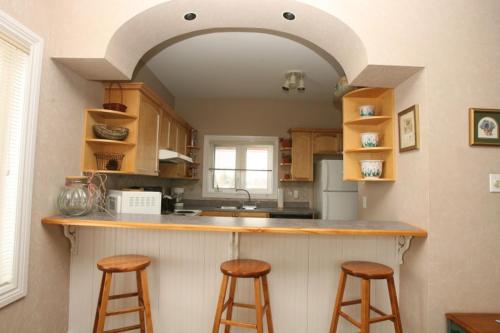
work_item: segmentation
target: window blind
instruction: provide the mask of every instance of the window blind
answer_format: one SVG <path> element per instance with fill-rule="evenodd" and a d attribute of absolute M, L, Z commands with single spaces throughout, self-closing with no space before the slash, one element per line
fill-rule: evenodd
<path fill-rule="evenodd" d="M 16 255 L 19 250 L 19 210 L 22 203 L 19 199 L 19 173 L 21 157 L 22 132 L 25 113 L 26 78 L 29 60 L 29 55 L 21 48 L 0 35 L 0 160 L 0 288 L 15 279 Z"/>

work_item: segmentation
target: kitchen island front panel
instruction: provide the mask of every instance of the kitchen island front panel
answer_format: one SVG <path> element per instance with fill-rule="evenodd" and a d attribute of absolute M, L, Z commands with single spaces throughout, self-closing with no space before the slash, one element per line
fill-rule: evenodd
<path fill-rule="evenodd" d="M 71 257 L 70 286 L 69 333 L 91 332 L 102 273 L 96 268 L 96 262 L 102 257 L 121 254 L 142 254 L 152 257 L 152 263 L 148 270 L 152 309 L 155 331 L 160 332 L 202 333 L 211 332 L 221 277 L 220 264 L 229 258 L 228 243 L 231 234 L 213 232 L 167 231 L 114 228 L 77 228 L 78 238 L 75 251 Z M 341 263 L 348 260 L 373 260 L 393 267 L 397 284 L 399 279 L 398 237 L 388 236 L 259 234 L 259 233 L 239 235 L 240 257 L 266 260 L 273 266 L 269 278 L 271 302 L 275 332 L 309 333 L 328 332 Z M 112 294 L 135 291 L 135 274 L 115 274 L 112 286 Z M 373 283 L 372 296 L 375 306 L 390 311 L 385 283 Z M 240 301 L 253 303 L 253 290 L 249 280 L 238 282 L 237 296 Z M 136 314 L 110 317 L 106 329 L 132 324 L 138 320 Z M 247 309 L 236 309 L 235 318 L 250 322 L 256 319 L 254 313 Z M 355 298 L 359 292 L 357 283 L 347 283 L 346 298 Z M 376 333 L 387 332 L 392 329 L 389 323 L 379 323 L 370 329 Z M 114 300 L 110 307 L 118 308 L 136 305 L 132 300 Z M 342 321 L 341 332 L 351 333 L 355 332 L 352 326 Z M 236 333 L 249 331 L 243 329 L 231 328 Z M 357 317 L 356 307 L 352 307 L 352 314 Z"/>
<path fill-rule="evenodd" d="M 294 234 L 353 235 L 399 236 L 427 237 L 427 231 L 402 222 L 394 221 L 370 221 L 362 220 L 342 221 L 301 219 L 253 218 L 214 217 L 163 215 L 131 214 L 119 214 L 112 216 L 105 213 L 95 213 L 90 215 L 79 217 L 51 216 L 43 219 L 41 223 L 46 224 L 92 227 L 169 230 L 188 231 L 203 231 L 253 233 Z"/>

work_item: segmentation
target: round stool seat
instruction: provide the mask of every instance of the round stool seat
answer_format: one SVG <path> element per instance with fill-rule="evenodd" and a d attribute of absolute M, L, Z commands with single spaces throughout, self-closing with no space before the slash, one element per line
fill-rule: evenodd
<path fill-rule="evenodd" d="M 266 262 L 258 260 L 248 259 L 238 259 L 236 260 L 232 260 L 222 263 L 220 268 L 223 274 L 234 277 L 248 278 L 251 277 L 258 277 L 266 275 L 271 271 L 271 265 Z"/>
<path fill-rule="evenodd" d="M 342 263 L 342 270 L 347 274 L 361 278 L 366 279 L 385 279 L 389 277 L 393 276 L 394 272 L 392 268 L 382 264 L 372 262 L 360 261 L 350 261 Z"/>
<path fill-rule="evenodd" d="M 97 262 L 97 266 L 99 270 L 110 273 L 117 273 L 139 271 L 144 269 L 151 264 L 151 260 L 149 257 L 140 255 L 121 255 L 108 257 L 102 259 Z"/>

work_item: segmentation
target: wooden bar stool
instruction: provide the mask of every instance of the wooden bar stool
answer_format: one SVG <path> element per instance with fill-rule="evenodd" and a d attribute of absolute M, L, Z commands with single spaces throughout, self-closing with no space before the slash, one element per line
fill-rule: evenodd
<path fill-rule="evenodd" d="M 393 274 L 394 275 L 392 268 L 378 263 L 358 261 L 350 261 L 342 264 L 337 296 L 331 324 L 330 333 L 336 333 L 339 319 L 340 315 L 341 316 L 357 327 L 361 329 L 361 333 L 369 333 L 369 324 L 390 320 L 394 323 L 395 333 L 402 333 L 402 328 Z M 370 304 L 370 284 L 371 280 L 378 280 L 383 279 L 387 280 L 388 289 L 391 306 L 392 314 L 388 315 Z M 346 283 L 347 275 L 361 278 L 361 299 L 359 299 L 343 302 L 343 296 Z M 357 321 L 341 310 L 342 306 L 354 305 L 355 304 L 361 304 L 361 323 Z M 370 317 L 370 309 L 381 316 L 371 319 Z"/>
<path fill-rule="evenodd" d="M 263 333 L 263 314 L 266 314 L 268 333 L 274 333 L 273 328 L 268 286 L 267 275 L 270 271 L 272 267 L 267 262 L 256 260 L 244 259 L 226 261 L 220 266 L 223 276 L 213 328 L 213 333 L 218 333 L 221 325 L 225 325 L 224 333 L 230 333 L 231 326 L 243 327 L 244 328 L 254 329 L 259 333 Z M 236 283 L 238 278 L 254 278 L 255 305 L 249 304 L 237 303 L 234 299 L 236 288 Z M 256 309 L 256 324 L 233 321 L 232 319 L 233 307 L 239 307 L 252 309 Z M 225 299 L 229 278 L 230 278 L 229 296 L 227 302 Z M 223 313 L 227 308 L 226 319 L 222 319 Z M 264 306 L 262 305 L 261 284 L 263 292 Z"/>
<path fill-rule="evenodd" d="M 122 255 L 103 258 L 97 262 L 97 266 L 103 273 L 94 326 L 93 333 L 112 333 L 129 331 L 139 329 L 141 333 L 153 333 L 153 328 L 151 316 L 147 274 L 145 269 L 150 265 L 151 261 L 149 257 L 137 255 Z M 137 292 L 114 295 L 110 295 L 111 282 L 113 273 L 125 273 L 128 272 L 136 272 L 137 286 Z M 104 331 L 105 321 L 107 316 L 121 315 L 138 311 L 140 324 Z M 138 306 L 126 308 L 109 312 L 107 310 L 108 301 L 118 299 L 127 298 L 130 297 L 138 297 Z"/>

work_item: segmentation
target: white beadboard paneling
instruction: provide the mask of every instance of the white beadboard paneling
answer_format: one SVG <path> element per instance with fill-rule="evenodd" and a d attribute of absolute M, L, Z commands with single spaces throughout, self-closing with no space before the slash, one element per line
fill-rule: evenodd
<path fill-rule="evenodd" d="M 93 288 L 94 272 L 93 267 L 95 266 L 94 255 L 94 229 L 88 228 L 77 228 L 78 238 L 78 251 L 71 256 L 70 273 L 69 311 L 69 325 L 68 330 L 73 333 L 86 332 L 91 332 L 94 319 L 96 304 L 94 301 L 94 292 Z"/>
<path fill-rule="evenodd" d="M 101 229 L 79 228 L 78 254 L 72 256 L 71 265 L 69 331 L 73 333 L 87 333 L 92 329 L 101 278 L 101 273 L 96 266 L 96 262 L 103 257 L 121 254 L 142 254 L 152 257 L 152 264 L 148 270 L 153 320 L 156 332 L 175 333 L 202 333 L 211 331 L 221 279 L 220 264 L 229 257 L 229 238 L 227 233 Z M 349 260 L 369 260 L 387 264 L 395 269 L 396 284 L 399 280 L 396 239 L 392 237 L 242 234 L 240 238 L 240 257 L 266 260 L 273 266 L 269 277 L 270 293 L 275 331 L 283 333 L 319 333 L 328 331 L 336 292 L 341 262 Z M 136 290 L 134 273 L 125 273 L 113 275 L 112 293 L 128 292 Z M 389 307 L 386 282 L 377 280 L 373 285 L 372 295 L 374 304 L 388 311 Z M 239 301 L 254 304 L 254 294 L 251 279 L 239 279 L 236 296 Z M 137 322 L 137 314 L 124 316 L 110 317 L 106 325 L 107 329 Z M 349 278 L 345 299 L 359 297 L 359 279 Z M 239 309 L 234 314 L 234 318 L 255 323 L 255 311 Z M 389 332 L 393 329 L 390 323 L 373 324 L 371 331 L 375 333 Z M 128 300 L 112 300 L 110 308 L 136 304 L 136 297 Z M 352 333 L 357 331 L 342 319 L 340 333 Z M 349 313 L 360 315 L 355 305 Z M 234 333 L 245 332 L 249 330 L 233 328 Z"/>

